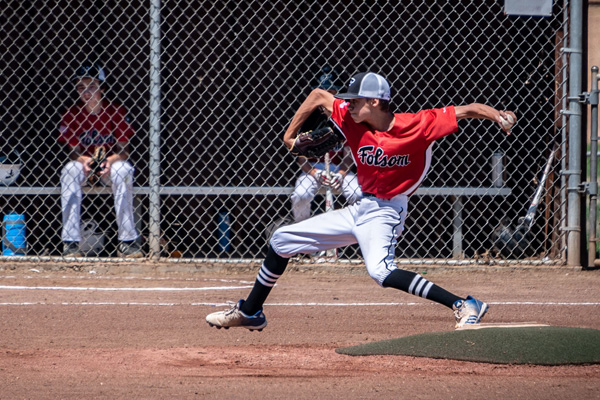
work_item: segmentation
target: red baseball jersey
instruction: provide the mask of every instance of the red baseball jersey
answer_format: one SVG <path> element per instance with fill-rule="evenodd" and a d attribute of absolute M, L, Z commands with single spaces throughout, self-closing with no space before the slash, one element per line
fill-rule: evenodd
<path fill-rule="evenodd" d="M 355 159 L 358 181 L 363 192 L 373 194 L 380 198 L 389 199 L 400 194 L 410 195 L 418 188 L 426 175 L 431 163 L 432 146 L 434 141 L 457 131 L 458 127 L 454 106 L 450 106 L 438 109 L 423 110 L 415 114 L 409 113 L 394 113 L 395 120 L 393 128 L 385 132 L 371 130 L 366 124 L 354 122 L 347 109 L 348 103 L 341 99 L 335 99 L 333 106 L 332 120 L 344 135 Z"/>
<path fill-rule="evenodd" d="M 77 104 L 69 109 L 63 116 L 60 126 L 60 133 L 58 138 L 58 142 L 64 144 L 68 144 L 74 147 L 80 144 L 84 149 L 84 154 L 91 156 L 97 146 L 104 146 L 110 156 L 112 146 L 118 142 L 122 142 L 127 143 L 134 132 L 128 120 L 126 111 L 124 107 L 117 105 L 109 104 L 105 105 L 100 113 L 96 114 L 91 114 L 81 104 Z"/>

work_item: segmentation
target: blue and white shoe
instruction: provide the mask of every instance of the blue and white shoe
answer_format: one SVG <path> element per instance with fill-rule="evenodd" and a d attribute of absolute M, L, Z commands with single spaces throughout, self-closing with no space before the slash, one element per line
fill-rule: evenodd
<path fill-rule="evenodd" d="M 206 320 L 209 326 L 219 329 L 223 328 L 228 329 L 231 327 L 242 327 L 252 331 L 255 330 L 262 331 L 262 329 L 268 325 L 264 314 L 261 309 L 255 314 L 250 316 L 243 313 L 240 309 L 244 301 L 245 300 L 240 300 L 232 306 L 229 310 L 212 313 L 206 316 Z"/>
<path fill-rule="evenodd" d="M 469 295 L 465 300 L 458 300 L 453 304 L 453 308 L 456 321 L 455 329 L 463 328 L 466 325 L 470 325 L 479 324 L 482 318 L 486 313 L 490 307 L 486 303 L 478 300 Z"/>

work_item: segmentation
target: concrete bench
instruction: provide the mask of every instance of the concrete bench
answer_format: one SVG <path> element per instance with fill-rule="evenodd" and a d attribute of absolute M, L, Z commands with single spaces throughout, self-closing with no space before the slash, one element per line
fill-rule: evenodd
<path fill-rule="evenodd" d="M 453 231 L 453 258 L 462 258 L 463 254 L 462 242 L 463 238 L 462 230 L 463 226 L 463 197 L 508 196 L 512 193 L 511 188 L 501 187 L 421 187 L 412 196 L 443 196 L 452 198 L 453 219 L 452 223 Z M 224 187 L 192 186 L 188 187 L 178 186 L 160 186 L 158 195 L 169 196 L 191 195 L 204 196 L 246 195 L 251 196 L 284 195 L 289 196 L 295 188 L 277 186 L 265 187 Z M 10 187 L 0 187 L 0 196 L 21 195 L 60 195 L 60 187 Z M 84 187 L 84 195 L 112 194 L 111 187 L 96 187 L 92 188 Z M 134 195 L 148 195 L 152 192 L 150 187 L 134 187 Z"/>

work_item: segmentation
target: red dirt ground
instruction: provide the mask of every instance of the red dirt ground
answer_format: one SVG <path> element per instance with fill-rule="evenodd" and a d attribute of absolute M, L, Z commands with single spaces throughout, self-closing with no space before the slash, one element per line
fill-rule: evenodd
<path fill-rule="evenodd" d="M 101 269 L 89 265 L 79 270 L 29 266 L 0 264 L 0 378 L 0 399 L 167 398 L 248 399 L 396 399 L 457 399 L 468 398 L 587 399 L 600 398 L 600 365 L 546 367 L 485 364 L 395 356 L 351 357 L 335 353 L 336 348 L 427 332 L 453 330 L 453 313 L 442 306 L 394 290 L 379 288 L 366 274 L 341 268 L 322 270 L 317 266 L 288 271 L 279 281 L 264 309 L 270 325 L 262 332 L 251 332 L 241 329 L 217 330 L 204 323 L 205 315 L 223 307 L 213 305 L 244 298 L 255 278 L 255 268 L 230 268 L 219 272 L 186 272 L 170 273 L 143 266 L 131 270 L 117 266 Z M 564 268 L 512 268 L 475 271 L 458 268 L 420 269 L 428 279 L 460 295 L 471 294 L 492 304 L 485 322 L 515 322 L 534 321 L 553 325 L 600 329 L 600 271 L 581 271 Z"/>

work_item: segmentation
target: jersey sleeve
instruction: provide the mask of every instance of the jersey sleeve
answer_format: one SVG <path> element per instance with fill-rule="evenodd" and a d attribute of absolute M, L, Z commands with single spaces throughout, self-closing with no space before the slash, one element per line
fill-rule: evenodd
<path fill-rule="evenodd" d="M 458 129 L 457 119 L 454 106 L 448 106 L 442 108 L 420 111 L 426 114 L 422 117 L 427 122 L 427 127 L 425 131 L 426 137 L 429 142 L 432 142 L 450 134 L 455 133 Z"/>
<path fill-rule="evenodd" d="M 115 112 L 113 116 L 115 124 L 115 129 L 114 133 L 115 137 L 118 142 L 128 142 L 133 135 L 134 135 L 134 131 L 130 124 L 126 109 L 121 106 L 117 106 Z"/>
<path fill-rule="evenodd" d="M 343 122 L 344 116 L 346 115 L 347 111 L 347 103 L 345 103 L 343 99 L 335 99 L 333 105 L 333 111 L 331 117 L 332 120 L 339 126 L 341 126 Z"/>

